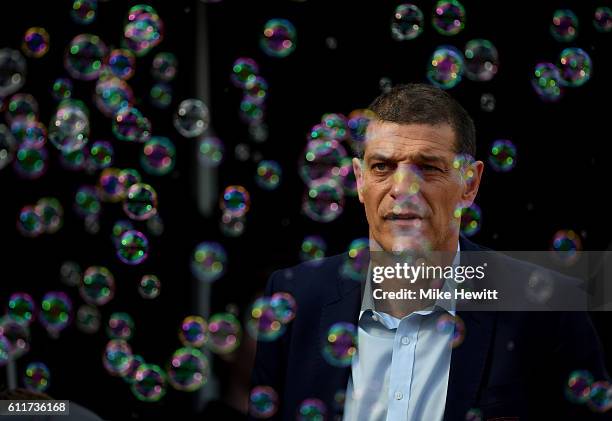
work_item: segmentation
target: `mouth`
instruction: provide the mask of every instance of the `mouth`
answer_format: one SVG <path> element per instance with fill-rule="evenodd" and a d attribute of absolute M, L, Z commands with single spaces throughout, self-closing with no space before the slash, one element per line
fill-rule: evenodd
<path fill-rule="evenodd" d="M 390 222 L 394 226 L 398 228 L 417 228 L 421 227 L 423 221 L 423 217 L 416 213 L 410 212 L 405 213 L 401 213 L 397 214 L 393 213 L 388 214 L 384 217 L 385 221 Z"/>

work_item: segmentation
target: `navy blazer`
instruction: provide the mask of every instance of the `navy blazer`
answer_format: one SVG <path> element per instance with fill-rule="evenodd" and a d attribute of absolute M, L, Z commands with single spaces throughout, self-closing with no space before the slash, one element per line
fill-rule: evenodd
<path fill-rule="evenodd" d="M 595 420 L 612 419 L 612 409 L 603 414 L 594 413 L 583 404 L 570 403 L 563 394 L 570 372 L 580 369 L 590 371 L 596 380 L 608 380 L 600 344 L 587 312 L 467 312 L 457 311 L 465 325 L 465 339 L 452 353 L 444 419 L 464 421 L 470 408 L 481 410 L 483 420 Z M 280 291 L 291 292 L 297 303 L 296 316 L 279 339 L 272 342 L 258 341 L 251 386 L 268 385 L 277 391 L 279 399 L 277 413 L 268 420 L 295 420 L 300 403 L 309 398 L 318 398 L 326 404 L 328 420 L 338 419 L 344 404 L 335 400 L 338 392 L 346 390 L 351 368 L 334 367 L 326 362 L 321 350 L 330 326 L 341 321 L 357 324 L 361 303 L 360 283 L 338 275 L 346 255 L 327 258 L 317 264 L 307 263 L 273 273 L 267 285 L 266 296 Z M 533 269 L 520 261 L 508 260 L 508 272 L 514 278 L 527 279 Z M 480 251 L 485 249 L 461 237 L 461 251 Z"/>

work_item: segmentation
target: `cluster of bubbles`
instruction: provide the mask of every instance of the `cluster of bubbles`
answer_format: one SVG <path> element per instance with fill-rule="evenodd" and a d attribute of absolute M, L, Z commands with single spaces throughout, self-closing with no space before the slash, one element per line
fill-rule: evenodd
<path fill-rule="evenodd" d="M 603 413 L 609 411 L 612 407 L 612 387 L 608 381 L 604 380 L 596 381 L 591 373 L 586 370 L 577 370 L 570 373 L 565 388 L 565 396 L 571 402 L 577 404 L 585 404 L 592 412 Z"/>
<path fill-rule="evenodd" d="M 246 323 L 246 327 L 249 334 L 255 339 L 261 341 L 273 341 L 279 338 L 285 331 L 286 325 L 296 317 L 297 305 L 292 295 L 286 292 L 278 292 L 269 297 L 261 297 L 255 300 L 250 307 Z"/>
<path fill-rule="evenodd" d="M 26 205 L 20 209 L 17 219 L 17 229 L 24 237 L 37 237 L 43 234 L 51 234 L 55 233 L 62 227 L 64 211 L 62 206 L 58 199 L 51 197 L 45 197 L 38 200 L 35 205 Z"/>
<path fill-rule="evenodd" d="M 136 55 L 140 57 L 146 55 L 150 50 L 158 45 L 163 40 L 164 30 L 164 26 L 163 22 L 153 7 L 149 5 L 141 4 L 134 6 L 129 10 L 125 24 L 123 34 L 123 44 Z"/>

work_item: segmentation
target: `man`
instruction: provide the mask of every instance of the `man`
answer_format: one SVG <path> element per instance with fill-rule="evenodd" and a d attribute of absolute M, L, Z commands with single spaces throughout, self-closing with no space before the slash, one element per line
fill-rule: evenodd
<path fill-rule="evenodd" d="M 449 306 L 434 300 L 399 305 L 393 300 L 373 300 L 372 263 L 362 283 L 341 275 L 347 256 L 335 256 L 315 265 L 307 263 L 272 275 L 265 294 L 281 291 L 291 292 L 297 303 L 297 315 L 277 341 L 258 343 L 252 386 L 265 385 L 277 391 L 278 403 L 273 419 L 308 419 L 307 414 L 324 413 L 328 420 L 344 412 L 344 420 L 365 420 L 566 419 L 608 419 L 612 411 L 597 414 L 582 403 L 571 403 L 564 397 L 568 376 L 575 370 L 587 370 L 596 381 L 607 379 L 598 339 L 585 312 L 507 312 L 461 311 L 452 299 Z M 441 253 L 452 267 L 465 263 L 463 254 L 485 250 L 459 235 L 460 209 L 470 206 L 477 195 L 484 165 L 475 159 L 475 128 L 467 112 L 445 92 L 427 85 L 412 84 L 397 87 L 377 98 L 369 108 L 374 117 L 368 125 L 362 158 L 352 160 L 360 198 L 369 225 L 370 257 L 409 251 Z M 341 321 L 357 325 L 357 348 L 348 364 L 336 364 L 323 353 L 330 327 Z M 510 285 L 526 280 L 534 268 L 518 261 L 497 257 L 494 263 Z M 391 280 L 384 289 L 397 288 L 397 280 Z M 438 328 L 451 320 L 452 329 Z"/>

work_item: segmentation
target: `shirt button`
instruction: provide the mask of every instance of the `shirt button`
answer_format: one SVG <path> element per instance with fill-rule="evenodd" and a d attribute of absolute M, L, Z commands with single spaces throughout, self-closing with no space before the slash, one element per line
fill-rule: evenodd
<path fill-rule="evenodd" d="M 401 400 L 403 397 L 403 393 L 401 392 L 396 392 L 395 395 L 395 399 L 397 400 Z"/>
<path fill-rule="evenodd" d="M 410 341 L 409 337 L 405 336 L 403 337 L 402 337 L 401 341 L 403 345 L 407 345 L 411 342 Z"/>
<path fill-rule="evenodd" d="M 377 321 L 378 321 L 378 316 L 374 315 L 372 315 L 372 320 Z"/>

